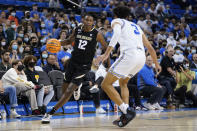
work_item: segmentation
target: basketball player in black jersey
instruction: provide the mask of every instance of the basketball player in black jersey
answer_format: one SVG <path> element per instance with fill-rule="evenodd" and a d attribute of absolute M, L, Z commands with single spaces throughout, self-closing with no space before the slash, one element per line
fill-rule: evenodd
<path fill-rule="evenodd" d="M 60 99 L 56 105 L 54 106 L 52 110 L 43 117 L 42 122 L 44 124 L 50 123 L 50 119 L 55 112 L 57 110 L 65 104 L 70 98 L 75 90 L 81 85 L 83 78 L 87 72 L 91 69 L 92 61 L 95 55 L 96 48 L 97 42 L 101 43 L 103 48 L 106 49 L 107 44 L 106 43 L 102 34 L 96 30 L 93 26 L 94 22 L 93 16 L 89 15 L 91 14 L 86 14 L 82 25 L 74 29 L 72 33 L 69 38 L 63 41 L 61 41 L 61 45 L 63 46 L 68 45 L 74 42 L 74 50 L 72 51 L 72 55 L 69 61 L 68 66 L 65 73 L 65 79 L 62 88 L 63 93 Z"/>

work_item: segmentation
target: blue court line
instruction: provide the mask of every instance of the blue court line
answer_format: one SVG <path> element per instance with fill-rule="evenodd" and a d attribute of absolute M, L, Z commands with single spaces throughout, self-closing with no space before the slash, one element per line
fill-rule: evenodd
<path fill-rule="evenodd" d="M 88 117 L 105 116 L 112 116 L 117 115 L 117 113 L 113 112 L 109 112 L 105 114 L 88 113 L 84 113 L 83 115 L 77 114 L 72 114 L 56 115 L 51 118 L 53 119 L 58 119 L 73 118 Z M 162 111 L 160 110 L 144 111 L 136 111 L 138 115 L 139 114 L 153 114 L 153 113 L 155 114 L 160 113 L 171 112 L 188 111 L 192 111 L 197 110 L 197 108 L 182 108 L 184 109 L 180 109 L 168 110 L 167 109 Z M 22 121 L 20 122 L 25 121 L 36 121 L 41 120 L 42 117 L 40 116 L 26 116 L 19 118 L 15 119 L 11 118 L 7 118 L 7 119 L 3 121 L 4 120 L 0 120 L 0 124 L 2 122 L 15 122 Z M 197 117 L 197 113 L 196 115 L 193 114 L 191 115 L 172 116 L 168 117 L 164 116 L 151 118 L 141 118 L 139 119 L 154 120 L 161 120 L 174 118 L 176 119 L 188 117 Z M 120 115 L 120 111 L 118 114 L 119 115 Z"/>

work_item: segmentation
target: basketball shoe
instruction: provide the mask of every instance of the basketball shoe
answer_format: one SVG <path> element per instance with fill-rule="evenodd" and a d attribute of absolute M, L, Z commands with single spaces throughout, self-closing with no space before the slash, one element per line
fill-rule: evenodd
<path fill-rule="evenodd" d="M 49 124 L 50 122 L 51 117 L 53 116 L 47 113 L 45 113 L 45 114 L 41 121 L 43 125 L 44 124 Z"/>
<path fill-rule="evenodd" d="M 136 112 L 131 108 L 127 108 L 127 114 L 123 114 L 122 112 L 122 116 L 121 114 L 120 119 L 113 121 L 113 124 L 119 127 L 123 127 L 127 125 L 130 121 L 134 119 L 136 115 Z"/>

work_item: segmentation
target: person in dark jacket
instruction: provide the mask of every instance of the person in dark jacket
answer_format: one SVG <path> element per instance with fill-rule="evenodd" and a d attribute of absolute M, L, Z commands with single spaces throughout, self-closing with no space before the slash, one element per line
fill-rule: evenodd
<path fill-rule="evenodd" d="M 57 61 L 57 57 L 53 54 L 49 54 L 47 59 L 47 63 L 43 68 L 44 71 L 48 74 L 50 71 L 55 70 L 60 70 L 60 67 Z"/>

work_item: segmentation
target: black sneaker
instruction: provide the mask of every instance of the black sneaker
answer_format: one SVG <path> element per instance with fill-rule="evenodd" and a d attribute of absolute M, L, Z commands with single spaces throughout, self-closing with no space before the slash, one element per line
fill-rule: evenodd
<path fill-rule="evenodd" d="M 136 113 L 133 109 L 129 108 L 127 110 L 127 114 L 123 114 L 121 115 L 119 120 L 117 120 L 113 121 L 113 124 L 119 126 L 117 127 L 122 127 L 126 126 L 129 122 L 135 118 L 136 114 Z"/>

